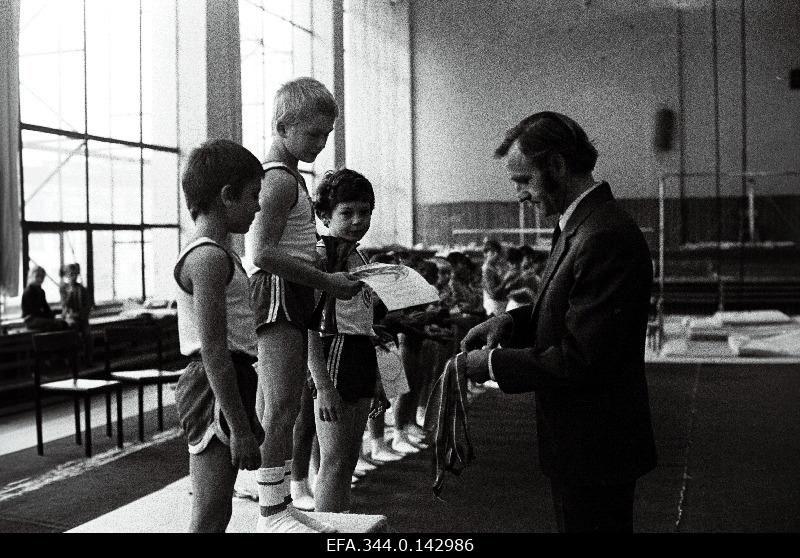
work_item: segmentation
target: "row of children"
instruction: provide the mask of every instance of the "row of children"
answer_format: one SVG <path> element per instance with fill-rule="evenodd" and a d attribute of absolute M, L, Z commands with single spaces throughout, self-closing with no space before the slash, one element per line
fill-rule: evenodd
<path fill-rule="evenodd" d="M 370 181 L 349 168 L 327 173 L 319 184 L 313 203 L 298 167 L 298 161 L 313 162 L 324 147 L 339 110 L 330 92 L 315 79 L 301 78 L 284 84 L 275 95 L 273 122 L 273 140 L 263 166 L 253 154 L 234 142 L 213 139 L 191 152 L 181 183 L 197 231 L 179 255 L 174 272 L 177 287 L 178 322 L 181 351 L 192 360 L 176 386 L 176 406 L 189 445 L 192 494 L 191 531 L 224 531 L 231 517 L 233 488 L 239 470 L 254 470 L 259 508 L 256 532 L 329 532 L 333 529 L 298 510 L 292 503 L 292 478 L 302 477 L 303 464 L 294 465 L 294 432 L 301 407 L 307 428 L 312 415 L 321 457 L 313 503 L 318 511 L 348 512 L 351 479 L 357 463 L 368 417 L 379 418 L 388 405 L 381 388 L 374 345 L 376 316 L 381 313 L 381 302 L 370 288 L 350 278 L 347 271 L 368 261 L 357 245 L 369 229 L 375 198 Z M 230 233 L 246 233 L 246 263 L 230 248 Z M 317 239 L 314 213 L 328 227 L 328 235 Z"/>

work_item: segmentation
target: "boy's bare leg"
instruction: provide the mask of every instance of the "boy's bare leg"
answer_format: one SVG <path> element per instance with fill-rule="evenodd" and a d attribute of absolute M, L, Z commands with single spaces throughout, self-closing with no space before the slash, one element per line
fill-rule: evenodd
<path fill-rule="evenodd" d="M 308 482 L 309 469 L 315 432 L 314 407 L 312 394 L 307 382 L 303 382 L 300 410 L 293 431 L 293 445 L 291 479 L 291 493 L 293 504 L 296 508 L 306 511 L 313 511 L 315 506 Z"/>
<path fill-rule="evenodd" d="M 189 528 L 189 532 L 213 532 L 224 533 L 232 515 L 232 492 L 237 470 L 231 465 L 231 455 L 229 449 L 214 436 L 204 451 L 198 454 L 190 454 L 189 464 L 192 489 L 192 495 L 191 518 Z"/>
<path fill-rule="evenodd" d="M 286 460 L 292 458 L 293 429 L 299 410 L 303 384 L 305 377 L 306 357 L 307 353 L 305 331 L 291 324 L 284 321 L 266 325 L 258 331 L 258 367 L 260 393 L 257 397 L 257 402 L 264 401 L 259 411 L 266 438 L 261 447 L 262 459 L 262 467 L 274 467 L 283 466 Z"/>
<path fill-rule="evenodd" d="M 342 414 L 336 422 L 317 420 L 317 432 L 320 444 L 320 452 L 321 460 L 315 495 L 316 511 L 339 512 L 349 511 L 350 505 L 351 477 L 357 462 L 362 444 L 362 435 L 364 431 L 370 406 L 370 398 L 361 398 L 355 404 L 343 403 Z M 319 417 L 318 408 L 315 404 L 315 416 Z"/>
<path fill-rule="evenodd" d="M 261 423 L 265 432 L 265 440 L 261 447 L 262 463 L 258 473 L 264 478 L 271 478 L 272 471 L 277 482 L 278 468 L 285 483 L 291 482 L 289 478 L 283 476 L 285 463 L 292 458 L 293 438 L 293 429 L 299 410 L 307 358 L 307 345 L 306 330 L 284 321 L 263 326 L 258 332 L 258 363 L 259 385 L 263 400 Z M 259 501 L 261 513 L 258 530 L 273 532 L 333 532 L 332 528 L 314 520 L 290 506 L 283 506 L 283 488 L 269 487 L 259 478 Z"/>

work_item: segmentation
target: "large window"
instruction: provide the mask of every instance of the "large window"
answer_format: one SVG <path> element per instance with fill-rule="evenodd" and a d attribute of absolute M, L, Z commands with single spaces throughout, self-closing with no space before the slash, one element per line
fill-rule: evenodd
<path fill-rule="evenodd" d="M 273 97 L 280 85 L 296 77 L 314 75 L 313 60 L 313 13 L 311 0 L 239 0 L 240 19 L 242 94 L 243 120 L 242 126 L 243 144 L 259 158 L 264 158 L 271 142 L 272 132 Z M 306 177 L 307 184 L 313 191 L 314 181 L 312 166 L 300 162 L 300 169 Z"/>
<path fill-rule="evenodd" d="M 25 0 L 21 3 L 20 36 L 21 204 L 23 240 L 22 265 L 23 279 L 31 265 L 44 266 L 49 278 L 45 288 L 52 303 L 57 297 L 58 270 L 64 263 L 79 262 L 83 278 L 98 303 L 121 299 L 172 296 L 170 272 L 179 248 L 179 191 L 177 133 L 177 24 L 175 0 Z"/>

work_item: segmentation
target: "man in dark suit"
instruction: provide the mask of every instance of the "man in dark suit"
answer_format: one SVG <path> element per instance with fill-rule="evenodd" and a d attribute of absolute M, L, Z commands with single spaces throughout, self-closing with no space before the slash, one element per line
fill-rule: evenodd
<path fill-rule="evenodd" d="M 539 204 L 547 215 L 560 215 L 536 302 L 492 318 L 468 331 L 461 348 L 467 352 L 467 376 L 479 383 L 493 378 L 505 393 L 536 392 L 536 415 L 541 468 L 550 481 L 559 532 L 631 531 L 635 480 L 655 467 L 656 458 L 644 364 L 645 336 L 653 271 L 649 249 L 637 224 L 618 206 L 607 183 L 595 181 L 592 174 L 598 153 L 581 127 L 571 119 L 558 113 L 543 112 L 533 114 L 508 131 L 505 141 L 496 149 L 495 157 L 507 157 L 507 169 L 520 201 Z"/>

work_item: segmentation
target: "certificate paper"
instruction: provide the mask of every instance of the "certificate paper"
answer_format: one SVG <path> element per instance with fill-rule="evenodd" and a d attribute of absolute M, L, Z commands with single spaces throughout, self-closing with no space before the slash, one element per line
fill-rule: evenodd
<path fill-rule="evenodd" d="M 390 311 L 408 307 L 426 304 L 439 301 L 439 295 L 437 289 L 426 281 L 418 272 L 407 266 L 396 264 L 374 263 L 358 267 L 347 273 L 352 279 L 362 281 L 374 290 Z"/>

